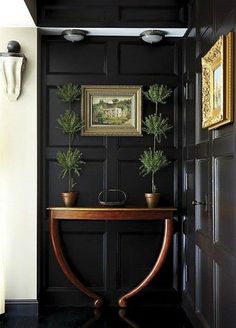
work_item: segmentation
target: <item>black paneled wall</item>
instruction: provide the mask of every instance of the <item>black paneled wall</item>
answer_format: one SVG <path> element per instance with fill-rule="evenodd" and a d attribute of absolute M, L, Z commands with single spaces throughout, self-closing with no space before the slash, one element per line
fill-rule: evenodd
<path fill-rule="evenodd" d="M 186 209 L 185 216 L 185 244 L 184 283 L 183 302 L 185 310 L 195 323 L 195 327 L 203 327 L 226 328 L 236 326 L 236 315 L 235 311 L 236 297 L 236 252 L 235 187 L 236 147 L 235 149 L 236 114 L 235 97 L 234 101 L 234 123 L 223 126 L 215 130 L 202 129 L 201 124 L 202 117 L 201 112 L 201 59 L 209 50 L 221 35 L 225 35 L 234 30 L 234 40 L 236 28 L 236 5 L 235 1 L 206 0 L 190 1 L 189 9 L 190 17 L 188 32 L 184 44 L 184 68 L 183 72 L 184 86 L 187 90 L 183 104 L 183 142 L 184 158 L 183 165 L 184 205 Z M 191 201 L 195 200 L 207 203 L 203 206 L 193 206 Z M 234 45 L 234 61 L 236 49 Z M 235 68 L 234 70 L 234 81 L 235 83 Z M 234 95 L 236 91 L 234 83 Z"/>
<path fill-rule="evenodd" d="M 70 27 L 78 26 L 97 27 L 145 27 L 149 26 L 156 27 L 176 27 L 183 27 L 186 23 L 186 0 L 114 0 L 112 1 L 106 0 L 37 0 L 38 12 L 37 18 L 39 26 L 60 26 Z"/>
<path fill-rule="evenodd" d="M 55 260 L 49 240 L 47 215 L 45 209 L 49 206 L 62 205 L 59 195 L 66 187 L 66 182 L 58 179 L 59 169 L 55 159 L 57 151 L 65 149 L 68 140 L 56 127 L 56 119 L 65 109 L 65 105 L 58 100 L 56 94 L 56 87 L 65 83 L 105 85 L 141 85 L 145 88 L 154 83 L 163 83 L 172 88 L 173 93 L 167 104 L 159 108 L 164 116 L 168 116 L 173 127 L 167 139 L 160 146 L 167 154 L 172 163 L 158 174 L 158 183 L 161 193 L 161 204 L 179 206 L 180 191 L 178 187 L 180 179 L 180 157 L 178 151 L 180 145 L 179 134 L 180 101 L 181 97 L 181 67 L 179 67 L 180 49 L 180 41 L 172 38 L 153 46 L 142 43 L 136 38 L 121 37 L 107 38 L 90 38 L 80 43 L 70 43 L 59 37 L 42 37 L 42 107 L 40 112 L 42 137 L 41 154 L 42 167 L 41 172 L 41 235 L 40 239 L 41 247 L 40 255 L 41 263 L 40 292 L 42 304 L 81 305 L 91 305 L 90 301 L 70 284 L 64 276 Z M 62 242 L 67 256 L 75 271 L 86 284 L 105 297 L 107 304 L 115 304 L 119 294 L 138 283 L 152 267 L 161 246 L 163 228 L 160 222 L 64 222 L 61 226 Z M 78 181 L 79 200 L 78 205 L 85 206 L 97 205 L 97 195 L 103 188 L 120 188 L 128 194 L 128 205 L 145 205 L 144 193 L 150 190 L 150 177 L 142 178 L 139 174 L 139 155 L 152 144 L 152 138 L 145 135 L 141 137 L 79 137 L 74 144 L 81 149 L 86 164 Z M 178 246 L 178 237 L 176 233 L 172 250 L 162 271 L 145 293 L 140 296 L 142 303 L 163 302 L 172 303 L 176 298 L 178 286 L 177 266 Z M 143 98 L 143 116 L 153 112 L 154 106 Z M 79 103 L 73 107 L 79 114 L 81 110 Z M 155 299 L 147 296 L 154 295 Z"/>

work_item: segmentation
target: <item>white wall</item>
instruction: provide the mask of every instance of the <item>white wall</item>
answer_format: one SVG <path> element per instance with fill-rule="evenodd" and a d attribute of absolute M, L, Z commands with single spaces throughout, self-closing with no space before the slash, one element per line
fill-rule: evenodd
<path fill-rule="evenodd" d="M 22 93 L 16 102 L 10 102 L 1 91 L 0 98 L 0 219 L 5 231 L 0 231 L 0 238 L 4 237 L 6 284 L 6 299 L 37 299 L 37 28 L 0 28 L 0 52 L 6 51 L 7 42 L 14 39 L 21 44 L 22 50 L 27 58 L 26 69 L 23 76 Z"/>

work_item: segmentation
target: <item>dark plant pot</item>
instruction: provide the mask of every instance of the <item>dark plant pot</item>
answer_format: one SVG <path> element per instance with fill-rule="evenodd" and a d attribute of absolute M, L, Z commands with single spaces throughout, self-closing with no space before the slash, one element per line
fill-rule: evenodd
<path fill-rule="evenodd" d="M 155 208 L 157 205 L 159 201 L 160 197 L 160 193 L 145 193 L 145 194 L 146 201 L 148 208 Z"/>
<path fill-rule="evenodd" d="M 78 193 L 76 192 L 63 192 L 65 193 L 61 193 L 61 197 L 64 203 L 65 207 L 73 207 L 75 204 L 77 199 Z"/>

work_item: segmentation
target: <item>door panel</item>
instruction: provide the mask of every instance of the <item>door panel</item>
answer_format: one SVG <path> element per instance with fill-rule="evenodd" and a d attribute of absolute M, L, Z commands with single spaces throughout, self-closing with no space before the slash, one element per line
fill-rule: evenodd
<path fill-rule="evenodd" d="M 184 218 L 184 262 L 184 282 L 183 280 L 185 298 L 186 297 L 191 303 L 194 307 L 195 295 L 195 265 L 193 265 L 193 261 L 195 258 L 194 228 L 194 206 L 192 205 L 192 201 L 194 198 L 194 185 L 195 187 L 194 178 L 194 174 L 195 168 L 194 161 L 186 161 L 185 164 L 184 185 L 184 189 L 186 208 L 186 212 Z"/>
<path fill-rule="evenodd" d="M 211 267 L 212 267 L 210 259 L 207 253 L 204 252 L 200 247 L 196 246 L 195 250 L 196 262 L 196 299 L 195 303 L 196 305 L 195 310 L 202 324 L 206 327 L 212 327 L 213 317 L 213 311 L 212 288 L 212 271 Z"/>
<path fill-rule="evenodd" d="M 208 158 L 204 159 L 196 159 L 195 170 L 195 179 L 196 183 L 195 188 L 195 201 L 202 204 L 197 205 L 197 203 L 196 202 L 195 209 L 195 229 L 209 238 L 210 236 L 210 224 L 208 214 L 208 178 L 209 174 L 208 169 L 209 163 Z"/>
<path fill-rule="evenodd" d="M 225 248 L 234 255 L 236 252 L 236 222 L 233 209 L 234 209 L 235 195 L 233 191 L 234 187 L 235 173 L 235 168 L 234 157 L 230 155 L 226 156 L 216 157 L 214 160 L 214 224 L 214 242 L 219 243 L 221 247 Z"/>
<path fill-rule="evenodd" d="M 185 113 L 189 108 L 189 100 L 185 99 L 183 121 L 185 143 L 183 153 L 188 163 L 195 163 L 194 176 L 192 180 L 193 184 L 185 197 L 186 223 L 188 229 L 184 229 L 186 234 L 183 239 L 185 248 L 184 255 L 184 279 L 183 306 L 196 328 L 208 327 L 213 328 L 227 328 L 236 327 L 236 219 L 236 191 L 236 175 L 235 171 L 236 165 L 235 155 L 236 121 L 215 130 L 201 129 L 202 112 L 201 59 L 211 47 L 220 35 L 236 30 L 236 4 L 231 1 L 225 5 L 224 2 L 210 0 L 206 3 L 201 0 L 190 2 L 190 16 L 196 18 L 191 23 L 191 27 L 184 43 L 185 60 L 183 65 L 185 72 L 191 71 L 195 76 L 195 91 L 193 107 L 191 113 L 195 112 L 194 123 L 194 128 L 190 129 L 188 123 L 189 113 Z M 208 203 L 195 206 L 195 212 L 191 207 L 190 197 L 195 201 Z M 195 46 L 187 46 L 192 43 L 192 29 L 196 29 Z M 191 144 L 186 141 L 192 139 L 192 135 L 195 135 L 195 144 Z M 185 83 L 191 81 L 191 76 L 187 76 Z M 189 166 L 183 167 L 187 175 Z M 236 118 L 236 106 L 233 113 Z M 190 229 L 194 223 L 195 230 Z M 196 267 L 191 271 L 189 267 Z M 193 57 L 193 61 L 188 59 Z M 189 125 L 193 123 L 191 119 Z"/>
<path fill-rule="evenodd" d="M 215 328 L 221 328 L 236 327 L 236 318 L 235 314 L 236 302 L 236 287 L 235 276 L 233 276 L 222 267 L 221 267 L 216 263 L 214 263 L 215 287 L 215 302 L 216 306 L 215 311 Z"/>

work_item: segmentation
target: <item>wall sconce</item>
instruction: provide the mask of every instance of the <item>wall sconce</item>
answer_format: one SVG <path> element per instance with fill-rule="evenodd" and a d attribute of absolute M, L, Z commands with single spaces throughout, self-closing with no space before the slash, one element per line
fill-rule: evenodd
<path fill-rule="evenodd" d="M 164 31 L 156 30 L 146 30 L 140 34 L 140 36 L 144 42 L 146 42 L 152 44 L 160 42 L 165 36 L 165 32 Z"/>
<path fill-rule="evenodd" d="M 0 53 L 0 70 L 1 76 L 3 83 L 3 88 L 8 97 L 9 101 L 16 101 L 20 94 L 21 90 L 21 82 L 22 72 L 25 68 L 26 58 L 24 54 L 20 53 L 21 45 L 16 41 L 10 41 L 7 46 L 8 53 Z"/>
<path fill-rule="evenodd" d="M 68 29 L 63 31 L 62 31 L 61 35 L 68 41 L 73 42 L 77 42 L 81 41 L 86 37 L 87 33 L 87 31 L 78 29 Z"/>

